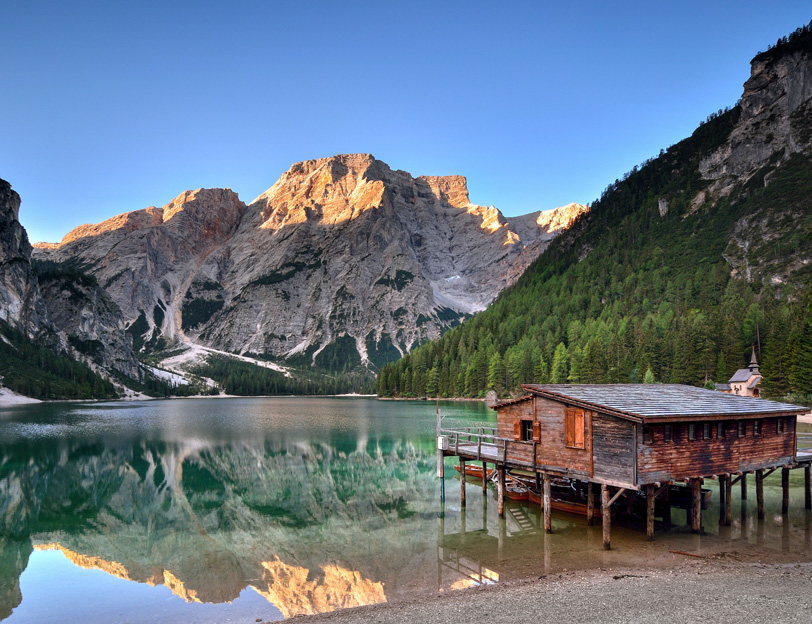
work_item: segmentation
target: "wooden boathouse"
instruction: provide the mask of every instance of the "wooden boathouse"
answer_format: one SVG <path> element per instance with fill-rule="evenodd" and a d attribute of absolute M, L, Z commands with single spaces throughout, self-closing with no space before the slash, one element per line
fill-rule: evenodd
<path fill-rule="evenodd" d="M 701 486 L 704 479 L 719 479 L 723 523 L 731 524 L 731 487 L 739 482 L 745 498 L 747 473 L 755 473 L 758 518 L 764 518 L 763 479 L 777 469 L 782 471 L 783 513 L 788 513 L 789 470 L 802 467 L 805 471 L 805 508 L 812 509 L 810 474 L 811 452 L 796 451 L 797 417 L 810 411 L 806 407 L 675 384 L 612 384 L 608 385 L 523 385 L 525 396 L 493 405 L 497 413 L 497 429 L 439 429 L 438 447 L 442 455 L 458 457 L 462 475 L 466 472 L 466 462 L 492 463 L 496 467 L 499 514 L 503 515 L 507 471 L 518 469 L 533 475 L 543 495 L 544 530 L 551 531 L 551 485 L 554 480 L 568 480 L 586 488 L 586 517 L 592 523 L 596 489 L 600 485 L 600 505 L 605 549 L 611 546 L 611 507 L 624 493 L 631 504 L 632 496 L 645 495 L 647 536 L 653 537 L 655 502 L 658 497 L 666 498 L 673 483 L 686 483 L 690 489 L 692 531 L 699 532 L 701 525 Z M 461 480 L 461 505 L 465 504 L 465 479 Z"/>

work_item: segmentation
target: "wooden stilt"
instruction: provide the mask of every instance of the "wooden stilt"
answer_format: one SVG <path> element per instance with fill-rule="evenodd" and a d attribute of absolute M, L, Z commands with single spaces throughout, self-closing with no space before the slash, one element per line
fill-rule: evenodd
<path fill-rule="evenodd" d="M 690 480 L 692 493 L 692 506 L 691 529 L 693 533 L 699 533 L 701 529 L 701 479 L 695 478 Z"/>
<path fill-rule="evenodd" d="M 551 478 L 548 473 L 544 473 L 543 478 L 543 503 L 544 525 L 544 529 L 546 533 L 550 533 L 552 531 L 551 512 Z"/>
<path fill-rule="evenodd" d="M 497 468 L 497 476 L 498 512 L 498 516 L 503 519 L 504 516 L 505 485 L 505 468 L 503 466 Z"/>
<path fill-rule="evenodd" d="M 727 475 L 719 475 L 718 479 L 719 485 L 719 524 L 724 526 L 725 522 L 726 498 L 726 493 L 725 482 L 728 478 Z"/>
<path fill-rule="evenodd" d="M 466 463 L 464 459 L 460 458 L 459 462 L 460 470 L 460 502 L 461 508 L 465 508 L 466 504 Z"/>
<path fill-rule="evenodd" d="M 654 529 L 655 494 L 655 485 L 646 485 L 646 505 L 647 509 L 646 518 L 646 528 L 647 536 L 649 540 L 653 539 Z"/>
<path fill-rule="evenodd" d="M 542 485 L 541 480 L 541 475 L 539 472 L 535 472 L 535 483 L 536 491 L 540 493 Z"/>
<path fill-rule="evenodd" d="M 593 483 L 589 482 L 587 484 L 587 520 L 588 526 L 594 526 L 594 511 L 595 495 Z"/>
<path fill-rule="evenodd" d="M 757 502 L 757 517 L 759 520 L 763 520 L 765 516 L 764 511 L 764 501 L 763 478 L 763 470 L 761 469 L 755 471 L 756 496 Z"/>
<path fill-rule="evenodd" d="M 788 514 L 789 502 L 789 468 L 783 466 L 781 475 L 782 479 L 782 514 Z"/>
<path fill-rule="evenodd" d="M 743 472 L 740 479 L 741 497 L 740 495 L 741 500 L 747 500 L 747 472 Z"/>
<path fill-rule="evenodd" d="M 605 550 L 611 550 L 611 517 L 609 501 L 610 501 L 610 496 L 609 487 L 605 484 L 601 484 L 601 500 L 603 529 L 603 546 Z"/>
<path fill-rule="evenodd" d="M 725 526 L 730 526 L 732 521 L 732 475 L 726 475 L 725 484 L 725 494 L 726 498 L 725 505 L 725 520 L 724 522 Z"/>
<path fill-rule="evenodd" d="M 482 491 L 484 494 L 487 490 L 487 464 L 484 460 L 482 463 L 483 474 L 482 477 Z"/>
<path fill-rule="evenodd" d="M 812 480 L 810 477 L 810 464 L 806 464 L 804 467 L 804 482 L 805 504 L 805 509 L 812 509 Z"/>

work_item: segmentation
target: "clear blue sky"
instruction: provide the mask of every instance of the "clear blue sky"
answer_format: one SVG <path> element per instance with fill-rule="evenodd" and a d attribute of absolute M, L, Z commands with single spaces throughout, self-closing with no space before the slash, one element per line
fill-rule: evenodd
<path fill-rule="evenodd" d="M 618 176 L 687 135 L 711 112 L 735 103 L 749 74 L 749 59 L 812 18 L 809 2 L 692 1 L 672 2 L 480 2 L 476 1 L 274 2 L 51 2 L 4 0 L 0 5 L 0 173 L 22 196 L 21 220 L 32 241 L 57 241 L 74 226 L 150 205 L 162 205 L 184 190 L 202 187 L 232 187 L 246 203 L 264 191 L 295 161 L 363 151 L 415 175 L 466 175 L 473 202 L 496 206 L 509 216 L 574 202 L 590 203 Z"/>

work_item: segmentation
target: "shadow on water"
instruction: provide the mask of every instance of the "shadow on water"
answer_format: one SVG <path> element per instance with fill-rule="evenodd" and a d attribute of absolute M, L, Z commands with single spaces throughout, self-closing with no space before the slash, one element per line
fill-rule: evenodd
<path fill-rule="evenodd" d="M 115 621 L 128 604 L 137 605 L 125 613 L 127 621 L 252 621 L 320 612 L 563 570 L 618 565 L 670 565 L 680 552 L 742 560 L 810 558 L 810 514 L 803 509 L 802 489 L 793 486 L 789 516 L 780 516 L 780 483 L 774 475 L 765 484 L 767 519 L 756 521 L 754 492 L 727 528 L 718 524 L 717 496 L 703 515 L 703 535 L 689 533 L 686 510 L 674 509 L 669 532 L 659 520 L 654 542 L 647 542 L 637 519 L 613 525 L 613 551 L 603 552 L 600 525 L 588 527 L 583 517 L 553 514 L 553 534 L 544 534 L 539 508 L 509 503 L 505 520 L 499 518 L 492 489 L 483 494 L 470 482 L 467 509 L 459 509 L 459 481 L 447 470 L 445 505 L 441 504 L 436 469 L 434 404 L 423 402 L 380 402 L 368 399 L 305 399 L 163 400 L 136 404 L 31 406 L 4 412 L 0 443 L 0 616 L 10 622 L 47 621 L 47 600 L 60 603 L 54 621 L 65 621 L 70 608 L 78 608 L 84 621 Z M 453 424 L 492 424 L 494 415 L 483 404 L 447 403 L 441 407 Z"/>

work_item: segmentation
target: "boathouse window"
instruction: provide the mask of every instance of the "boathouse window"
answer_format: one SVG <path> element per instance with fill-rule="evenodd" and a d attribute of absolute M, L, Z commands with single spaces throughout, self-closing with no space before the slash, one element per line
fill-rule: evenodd
<path fill-rule="evenodd" d="M 781 434 L 785 433 L 786 428 L 785 427 L 785 421 L 783 418 L 779 418 L 778 420 L 777 418 L 777 433 Z"/>
<path fill-rule="evenodd" d="M 690 441 L 692 441 L 696 440 L 696 427 L 695 423 L 689 423 L 688 426 L 688 437 Z"/>
<path fill-rule="evenodd" d="M 533 421 L 527 420 L 521 420 L 521 440 L 526 441 L 532 441 L 533 435 Z"/>
<path fill-rule="evenodd" d="M 711 438 L 711 427 L 710 423 L 703 423 L 703 439 L 706 440 Z"/>
<path fill-rule="evenodd" d="M 649 445 L 652 441 L 652 434 L 651 427 L 645 426 L 647 427 L 643 427 L 643 442 Z"/>
<path fill-rule="evenodd" d="M 741 420 L 739 421 L 738 422 L 738 437 L 745 437 L 746 433 L 746 422 Z"/>
<path fill-rule="evenodd" d="M 718 424 L 717 422 L 717 438 L 724 438 L 725 434 L 725 425 L 723 422 L 719 422 Z"/>
<path fill-rule="evenodd" d="M 565 445 L 570 448 L 585 449 L 585 414 L 584 410 L 575 408 L 565 408 Z"/>
<path fill-rule="evenodd" d="M 664 441 L 667 442 L 671 442 L 673 437 L 673 434 L 672 425 L 665 425 L 664 428 Z"/>
<path fill-rule="evenodd" d="M 754 420 L 753 423 L 753 435 L 756 436 L 760 436 L 761 434 L 761 420 Z"/>
<path fill-rule="evenodd" d="M 516 419 L 514 422 L 514 439 L 517 440 L 532 442 L 540 442 L 540 423 L 529 419 Z"/>

